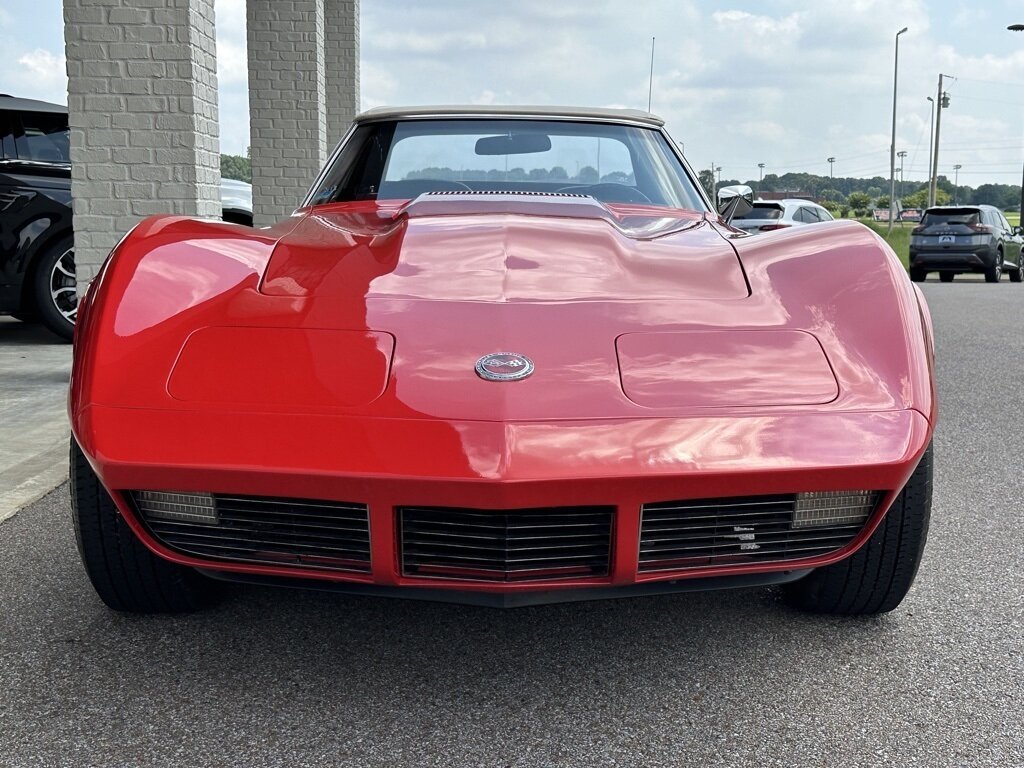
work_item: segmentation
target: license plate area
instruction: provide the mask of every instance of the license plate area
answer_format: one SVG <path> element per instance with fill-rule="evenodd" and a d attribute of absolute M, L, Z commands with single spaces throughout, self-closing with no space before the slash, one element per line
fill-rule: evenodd
<path fill-rule="evenodd" d="M 957 241 L 955 235 L 939 235 L 939 244 L 953 244 Z"/>

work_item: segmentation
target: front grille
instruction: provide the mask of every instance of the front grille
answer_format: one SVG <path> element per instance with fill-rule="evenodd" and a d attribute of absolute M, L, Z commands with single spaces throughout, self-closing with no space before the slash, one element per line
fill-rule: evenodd
<path fill-rule="evenodd" d="M 366 505 L 326 501 L 262 497 L 135 491 L 130 494 L 138 513 L 154 536 L 166 546 L 178 552 L 212 560 L 280 565 L 346 571 L 369 572 L 370 554 L 368 513 Z"/>
<path fill-rule="evenodd" d="M 469 509 L 402 507 L 399 512 L 402 571 L 407 576 L 510 582 L 544 579 L 582 578 L 608 575 L 610 562 L 613 507 L 570 507 L 490 511 Z"/>
<path fill-rule="evenodd" d="M 877 505 L 879 494 L 872 492 L 849 492 L 817 502 L 814 494 L 806 494 L 798 507 L 798 497 L 794 495 L 661 502 L 643 505 L 642 514 L 639 571 L 671 570 L 794 560 L 828 554 L 848 545 L 860 531 Z"/>

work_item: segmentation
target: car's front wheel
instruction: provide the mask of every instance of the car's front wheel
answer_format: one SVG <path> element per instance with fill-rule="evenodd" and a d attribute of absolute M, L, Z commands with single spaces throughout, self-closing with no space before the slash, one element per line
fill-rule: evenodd
<path fill-rule="evenodd" d="M 209 603 L 216 594 L 219 584 L 202 576 L 192 569 L 175 564 L 157 557 L 142 544 L 130 529 L 88 462 L 77 442 L 72 437 L 70 449 L 70 478 L 73 520 L 76 539 L 83 564 L 96 591 L 105 604 L 116 611 L 136 613 L 176 613 L 192 611 Z"/>
<path fill-rule="evenodd" d="M 785 598 L 796 607 L 812 612 L 845 615 L 865 615 L 889 612 L 896 608 L 907 594 L 915 578 L 927 537 L 932 499 L 932 448 L 928 447 L 911 477 L 867 542 L 853 555 L 835 564 L 814 570 L 807 576 L 784 587 Z"/>
<path fill-rule="evenodd" d="M 1018 257 L 1018 264 L 1016 268 L 1009 270 L 1010 281 L 1016 283 L 1021 283 L 1024 279 L 1024 251 Z"/>
<path fill-rule="evenodd" d="M 72 339 L 77 312 L 78 299 L 76 281 L 73 241 L 71 237 L 65 237 L 45 250 L 37 263 L 33 273 L 33 294 L 35 310 L 41 320 L 50 330 L 68 340 Z"/>
<path fill-rule="evenodd" d="M 940 272 L 940 281 L 944 283 L 948 283 L 953 282 L 955 277 L 955 273 L 949 272 Z"/>

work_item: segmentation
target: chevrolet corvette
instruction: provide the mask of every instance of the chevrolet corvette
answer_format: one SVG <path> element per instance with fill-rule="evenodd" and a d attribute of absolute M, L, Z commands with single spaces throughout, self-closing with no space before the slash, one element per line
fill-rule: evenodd
<path fill-rule="evenodd" d="M 107 606 L 129 612 L 184 612 L 210 603 L 221 580 L 314 587 L 357 593 L 504 606 L 775 584 L 795 607 L 818 613 L 873 614 L 894 610 L 911 588 L 926 540 L 931 503 L 931 440 L 937 416 L 931 323 L 924 299 L 886 243 L 860 223 L 840 221 L 749 236 L 729 223 L 750 207 L 750 188 L 727 188 L 712 202 L 656 116 L 630 110 L 477 106 L 372 110 L 357 117 L 295 214 L 267 229 L 215 221 L 156 215 L 139 223 L 114 249 L 79 307 L 70 398 L 72 501 L 77 542 L 87 575 Z"/>

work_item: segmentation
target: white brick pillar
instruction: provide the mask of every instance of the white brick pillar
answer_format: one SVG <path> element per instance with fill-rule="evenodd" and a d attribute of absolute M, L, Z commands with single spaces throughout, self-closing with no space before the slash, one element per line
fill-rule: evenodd
<path fill-rule="evenodd" d="M 325 0 L 247 0 L 247 39 L 249 78 L 250 129 L 254 222 L 256 226 L 271 224 L 290 214 L 298 205 L 325 161 L 328 149 L 324 31 L 325 27 Z"/>
<path fill-rule="evenodd" d="M 92 279 L 103 260 L 123 234 L 146 215 L 166 213 L 213 217 L 220 216 L 220 185 L 214 0 L 104 0 L 63 0 L 71 135 L 72 189 L 77 273 L 80 290 Z"/>
<path fill-rule="evenodd" d="M 360 49 L 359 28 L 360 0 L 325 0 L 325 53 L 326 75 L 327 131 L 328 150 L 332 150 L 348 129 L 359 108 L 360 97 L 359 86 L 360 71 L 359 66 Z"/>
<path fill-rule="evenodd" d="M 270 224 L 290 214 L 298 206 L 330 152 L 343 135 L 357 111 L 359 99 L 359 0 L 247 0 L 247 36 L 249 79 L 250 128 L 254 221 L 257 226 Z"/>

